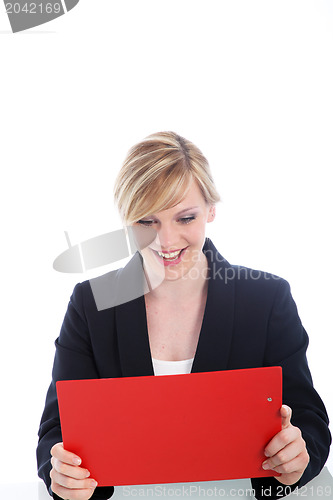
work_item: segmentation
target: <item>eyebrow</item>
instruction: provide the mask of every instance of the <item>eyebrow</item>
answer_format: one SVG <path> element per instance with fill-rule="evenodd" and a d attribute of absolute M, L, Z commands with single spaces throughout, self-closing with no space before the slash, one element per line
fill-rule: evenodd
<path fill-rule="evenodd" d="M 176 212 L 176 216 L 181 214 L 187 211 L 194 209 L 199 208 L 198 206 L 194 206 L 192 207 L 186 208 L 177 213 Z"/>
<path fill-rule="evenodd" d="M 189 211 L 190 210 L 199 208 L 201 207 L 195 206 L 191 207 L 189 207 L 182 210 L 175 214 L 175 216 L 178 216 L 185 212 Z M 155 214 L 152 214 L 151 217 L 155 217 Z"/>

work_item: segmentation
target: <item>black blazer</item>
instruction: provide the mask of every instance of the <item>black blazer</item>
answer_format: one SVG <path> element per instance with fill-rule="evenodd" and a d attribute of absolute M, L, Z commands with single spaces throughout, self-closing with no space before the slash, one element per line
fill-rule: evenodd
<path fill-rule="evenodd" d="M 274 275 L 242 267 L 230 265 L 218 252 L 210 240 L 206 239 L 203 250 L 207 258 L 209 267 L 209 277 L 207 301 L 192 372 L 214 371 L 280 365 L 283 370 L 283 402 L 293 408 L 292 423 L 301 429 L 310 457 L 310 462 L 298 484 L 302 486 L 319 474 L 327 459 L 331 438 L 328 428 L 328 417 L 323 403 L 313 386 L 306 358 L 308 337 L 301 323 L 287 282 Z M 59 337 L 55 342 L 56 348 L 51 384 L 48 391 L 39 431 L 39 441 L 37 449 L 38 474 L 45 481 L 50 493 L 50 449 L 56 443 L 62 441 L 55 384 L 59 380 L 139 376 L 154 375 L 148 336 L 144 295 L 123 304 L 98 311 L 89 280 L 77 285 L 70 300 Z M 97 279 L 109 283 L 111 289 L 121 291 L 122 284 L 138 274 L 138 269 L 142 269 L 142 257 L 138 252 L 123 269 L 109 273 Z M 261 498 L 262 488 L 272 487 L 272 499 L 277 495 L 281 498 L 281 484 L 272 477 L 251 479 L 252 485 L 256 492 L 256 498 Z M 97 487 L 92 498 L 107 499 L 113 494 L 113 487 Z"/>

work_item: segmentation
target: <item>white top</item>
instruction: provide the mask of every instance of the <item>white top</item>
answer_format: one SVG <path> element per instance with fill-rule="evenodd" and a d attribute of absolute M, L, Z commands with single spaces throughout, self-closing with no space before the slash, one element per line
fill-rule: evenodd
<path fill-rule="evenodd" d="M 183 374 L 187 374 L 191 372 L 193 362 L 194 358 L 184 360 L 176 361 L 171 361 L 159 360 L 152 357 L 153 366 L 155 375 L 166 375 Z"/>

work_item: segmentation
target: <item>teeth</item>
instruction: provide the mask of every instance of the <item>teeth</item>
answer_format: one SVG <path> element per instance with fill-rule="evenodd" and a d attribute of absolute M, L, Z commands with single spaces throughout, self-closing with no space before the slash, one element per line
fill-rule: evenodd
<path fill-rule="evenodd" d="M 158 252 L 159 256 L 166 259 L 173 259 L 177 257 L 180 254 L 181 250 L 180 250 L 176 252 L 166 253 Z"/>

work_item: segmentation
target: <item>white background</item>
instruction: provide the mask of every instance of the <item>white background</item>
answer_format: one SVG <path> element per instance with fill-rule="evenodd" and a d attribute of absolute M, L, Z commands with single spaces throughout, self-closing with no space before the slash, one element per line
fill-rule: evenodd
<path fill-rule="evenodd" d="M 302 321 L 310 336 L 308 357 L 316 388 L 324 400 L 329 414 L 333 416 L 332 381 L 332 208 L 333 66 L 333 1 L 303 1 L 141 0 L 82 0 L 71 12 L 52 22 L 26 32 L 12 34 L 3 6 L 0 11 L 1 77 L 0 81 L 1 241 L 1 428 L 0 481 L 4 483 L 35 481 L 37 432 L 51 373 L 54 346 L 73 286 L 89 275 L 63 275 L 52 270 L 53 259 L 67 247 L 64 231 L 68 231 L 72 244 L 121 227 L 112 199 L 113 180 L 129 147 L 153 131 L 174 130 L 197 144 L 208 158 L 222 199 L 215 222 L 208 226 L 208 235 L 228 261 L 279 274 L 290 282 Z"/>

